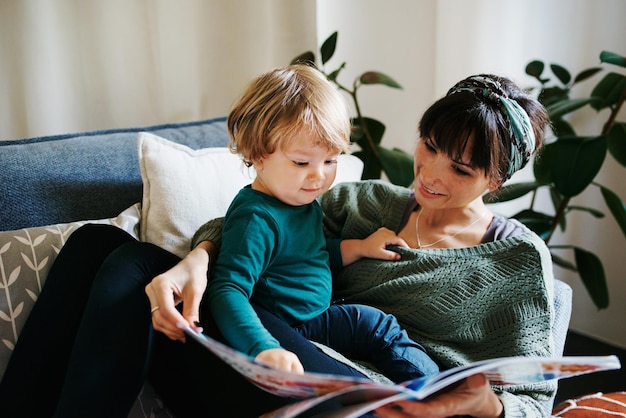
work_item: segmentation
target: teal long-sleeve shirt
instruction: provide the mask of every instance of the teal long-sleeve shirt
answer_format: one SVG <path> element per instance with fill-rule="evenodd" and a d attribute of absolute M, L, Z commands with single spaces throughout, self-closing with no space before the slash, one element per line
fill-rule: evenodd
<path fill-rule="evenodd" d="M 208 289 L 208 299 L 213 317 L 228 343 L 236 349 L 254 357 L 263 350 L 280 347 L 279 343 L 262 325 L 250 303 L 258 304 L 292 325 L 304 322 L 318 315 L 330 306 L 332 288 L 331 259 L 334 268 L 341 265 L 338 240 L 326 240 L 323 231 L 323 213 L 317 201 L 301 206 L 290 206 L 269 195 L 253 190 L 248 186 L 241 190 L 230 205 L 225 217 L 220 251 Z"/>
<path fill-rule="evenodd" d="M 334 278 L 334 295 L 352 302 L 369 304 L 395 316 L 413 339 L 420 342 L 435 359 L 446 368 L 489 358 L 509 356 L 554 356 L 554 350 L 551 332 L 554 318 L 553 305 L 553 279 L 550 252 L 542 240 L 523 226 L 517 225 L 523 229 L 514 235 L 486 237 L 481 245 L 465 248 L 418 250 L 397 248 L 402 256 L 401 261 L 392 262 L 364 258 L 345 267 Z M 325 214 L 326 236 L 345 239 L 363 239 L 382 226 L 397 232 L 405 225 L 408 212 L 416 204 L 410 190 L 381 181 L 361 181 L 336 185 L 318 199 Z M 506 417 L 549 417 L 557 385 L 552 381 L 538 384 L 494 388 L 504 405 Z M 193 237 L 193 246 L 203 241 L 210 241 L 219 247 L 222 221 L 218 219 L 202 226 Z M 504 227 L 516 222 L 495 217 Z"/>

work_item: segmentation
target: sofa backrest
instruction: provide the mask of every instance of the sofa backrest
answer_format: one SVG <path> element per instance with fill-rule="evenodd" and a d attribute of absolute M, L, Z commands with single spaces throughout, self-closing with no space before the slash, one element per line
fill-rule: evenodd
<path fill-rule="evenodd" d="M 70 222 L 80 220 L 112 218 L 135 203 L 141 202 L 142 186 L 137 149 L 138 132 L 147 131 L 194 149 L 227 146 L 228 136 L 225 117 L 221 117 L 186 123 L 161 125 L 139 128 L 99 131 L 16 140 L 0 141 L 0 230 L 8 230 Z"/>

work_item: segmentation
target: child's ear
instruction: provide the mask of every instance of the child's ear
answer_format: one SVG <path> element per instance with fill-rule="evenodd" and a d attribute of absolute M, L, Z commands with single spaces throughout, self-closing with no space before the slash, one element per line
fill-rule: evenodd
<path fill-rule="evenodd" d="M 254 167 L 256 171 L 262 171 L 263 169 L 264 164 L 263 163 L 263 159 L 261 158 L 253 160 L 252 159 L 251 163 Z"/>

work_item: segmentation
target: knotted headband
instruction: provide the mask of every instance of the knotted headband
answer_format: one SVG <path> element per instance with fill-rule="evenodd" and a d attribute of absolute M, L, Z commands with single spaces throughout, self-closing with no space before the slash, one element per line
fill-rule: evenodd
<path fill-rule="evenodd" d="M 509 122 L 509 132 L 511 139 L 511 153 L 507 174 L 507 179 L 511 177 L 515 172 L 523 167 L 529 160 L 535 148 L 535 138 L 530 119 L 526 111 L 521 107 L 517 101 L 509 98 L 502 88 L 498 81 L 488 77 L 479 75 L 470 77 L 458 83 L 448 91 L 448 95 L 454 94 L 460 92 L 467 91 L 472 93 L 479 97 L 488 99 L 500 105 L 505 115 Z"/>

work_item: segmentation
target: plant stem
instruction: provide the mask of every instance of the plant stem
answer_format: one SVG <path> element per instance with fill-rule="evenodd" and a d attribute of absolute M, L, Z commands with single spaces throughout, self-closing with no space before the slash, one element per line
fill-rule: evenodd
<path fill-rule="evenodd" d="M 370 152 L 376 159 L 376 160 L 380 161 L 379 154 L 368 127 L 363 118 L 360 107 L 357 97 L 357 93 L 358 85 L 357 86 L 358 79 L 356 79 L 353 86 L 353 89 L 351 90 L 345 87 L 339 83 L 334 79 L 333 81 L 337 87 L 341 90 L 345 92 L 351 97 L 355 107 L 356 114 L 364 136 L 368 145 Z"/>
<path fill-rule="evenodd" d="M 363 118 L 359 104 L 356 96 L 357 90 L 356 81 L 353 92 L 351 95 L 354 103 L 357 116 L 367 143 L 370 149 L 372 155 L 380 162 L 379 154 L 368 127 Z"/>
<path fill-rule="evenodd" d="M 622 91 L 622 92 L 619 100 L 614 108 L 613 107 L 608 119 L 604 125 L 602 131 L 602 135 L 607 135 L 609 132 L 623 104 L 626 99 L 626 89 Z"/>
<path fill-rule="evenodd" d="M 545 241 L 546 245 L 548 244 L 560 222 L 563 218 L 565 214 L 568 205 L 571 198 L 566 196 L 561 202 L 558 209 L 553 218 L 549 234 L 544 241 Z"/>

